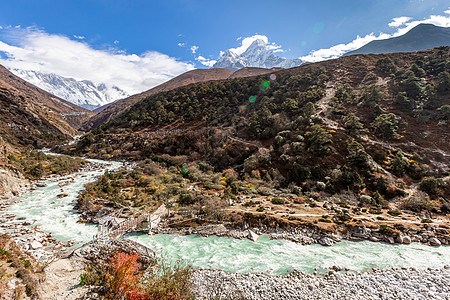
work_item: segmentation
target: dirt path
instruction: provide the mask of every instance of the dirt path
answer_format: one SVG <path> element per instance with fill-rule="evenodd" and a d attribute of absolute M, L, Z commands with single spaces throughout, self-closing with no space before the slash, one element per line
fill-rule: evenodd
<path fill-rule="evenodd" d="M 332 120 L 327 117 L 327 111 L 326 111 L 329 106 L 330 105 L 328 105 L 335 94 L 335 90 L 332 84 L 333 83 L 327 83 L 326 91 L 325 96 L 318 101 L 316 103 L 316 112 L 315 116 L 316 116 L 320 117 L 325 125 L 331 129 L 335 130 L 340 129 L 344 130 L 337 122 Z"/>

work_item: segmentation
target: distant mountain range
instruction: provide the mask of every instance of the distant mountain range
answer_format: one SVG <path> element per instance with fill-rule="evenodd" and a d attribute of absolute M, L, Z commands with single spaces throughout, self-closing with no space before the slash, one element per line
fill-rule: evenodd
<path fill-rule="evenodd" d="M 378 54 L 387 53 L 408 52 L 412 52 L 429 49 L 441 46 L 450 46 L 450 27 L 440 27 L 430 24 L 419 24 L 403 35 L 383 40 L 376 40 L 371 42 L 356 50 L 346 53 L 345 56 L 357 54 Z"/>
<path fill-rule="evenodd" d="M 114 101 L 128 97 L 129 94 L 116 86 L 103 83 L 97 84 L 91 81 L 87 80 L 78 81 L 78 80 L 61 76 L 56 74 L 48 73 L 44 73 L 37 71 L 13 69 L 9 70 L 19 77 L 41 88 L 46 91 L 70 102 L 87 109 L 91 110 Z"/>
<path fill-rule="evenodd" d="M 231 49 L 225 51 L 213 66 L 213 68 L 226 68 L 233 71 L 246 67 L 268 68 L 268 69 L 276 67 L 289 68 L 299 66 L 305 62 L 300 59 L 289 59 L 281 57 L 275 55 L 273 51 L 269 49 L 264 40 L 257 39 L 241 54 Z"/>
<path fill-rule="evenodd" d="M 63 141 L 78 134 L 77 129 L 82 122 L 92 116 L 92 112 L 55 96 L 18 77 L 2 66 L 0 66 L 0 145 L 6 144 L 15 147 L 20 145 L 24 146 L 40 144 L 50 146 L 54 145 L 55 141 Z"/>

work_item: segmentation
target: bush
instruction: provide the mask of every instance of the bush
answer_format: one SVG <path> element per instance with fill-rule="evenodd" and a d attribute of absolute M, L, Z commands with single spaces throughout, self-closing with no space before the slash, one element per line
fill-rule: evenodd
<path fill-rule="evenodd" d="M 164 300 L 170 300 L 193 299 L 190 289 L 189 279 L 191 274 L 191 268 L 183 264 L 179 261 L 172 266 L 168 266 L 165 262 L 156 258 L 150 264 L 145 271 L 138 262 L 140 258 L 138 254 L 117 253 L 115 256 L 111 257 L 109 265 L 105 271 L 99 264 L 87 266 L 81 276 L 81 285 L 92 285 L 104 287 L 102 294 L 106 299 L 147 300 L 153 299 Z"/>
<path fill-rule="evenodd" d="M 277 198 L 273 198 L 271 201 L 272 203 L 277 205 L 281 205 L 285 203 L 283 199 Z"/>
<path fill-rule="evenodd" d="M 432 177 L 425 177 L 421 182 L 419 187 L 421 188 L 419 189 L 429 194 L 434 194 L 438 191 L 439 185 L 439 183 L 437 179 L 431 176 Z"/>
<path fill-rule="evenodd" d="M 399 210 L 390 210 L 389 209 L 388 214 L 394 216 L 398 216 L 402 214 Z"/>
<path fill-rule="evenodd" d="M 389 113 L 387 114 L 382 114 L 377 117 L 372 124 L 373 128 L 374 126 L 375 131 L 379 136 L 390 139 L 391 138 L 395 138 L 397 135 L 399 120 L 398 116 L 393 113 Z"/>
<path fill-rule="evenodd" d="M 379 233 L 383 234 L 384 235 L 390 236 L 394 236 L 394 237 L 399 235 L 399 231 L 387 225 L 380 225 L 379 229 Z"/>
<path fill-rule="evenodd" d="M 371 196 L 365 195 L 361 195 L 359 201 L 360 201 L 360 205 L 364 206 L 365 205 L 375 205 L 376 203 L 376 202 Z"/>
<path fill-rule="evenodd" d="M 420 212 L 424 210 L 429 210 L 431 205 L 429 197 L 427 194 L 421 191 L 417 191 L 417 192 L 412 195 L 412 196 L 402 200 L 400 204 L 400 208 L 404 210 L 409 210 L 415 212 Z"/>
<path fill-rule="evenodd" d="M 385 58 L 380 58 L 376 63 L 376 69 L 383 75 L 389 76 L 390 75 L 395 73 L 397 69 L 397 68 L 393 62 L 389 57 L 383 57 Z"/>
<path fill-rule="evenodd" d="M 307 147 L 308 151 L 316 155 L 325 155 L 329 153 L 330 149 L 327 145 L 331 143 L 331 135 L 323 128 L 319 125 L 316 124 L 311 127 L 311 131 L 306 133 L 307 141 Z"/>
<path fill-rule="evenodd" d="M 372 208 L 370 208 L 369 211 L 370 214 L 382 214 L 382 211 L 381 210 L 377 208 L 378 209 Z"/>
<path fill-rule="evenodd" d="M 348 215 L 343 214 L 339 213 L 335 215 L 333 219 L 335 223 L 344 223 L 349 221 L 353 218 Z"/>

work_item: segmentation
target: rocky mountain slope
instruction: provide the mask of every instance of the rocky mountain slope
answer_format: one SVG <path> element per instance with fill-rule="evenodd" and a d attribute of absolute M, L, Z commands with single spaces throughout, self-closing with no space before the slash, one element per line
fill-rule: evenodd
<path fill-rule="evenodd" d="M 260 39 L 256 39 L 242 54 L 237 53 L 231 49 L 225 51 L 213 66 L 213 68 L 226 68 L 235 71 L 245 67 L 272 68 L 276 67 L 287 68 L 298 66 L 304 63 L 301 59 L 288 59 L 275 55 L 274 52 L 269 49 L 264 41 Z"/>
<path fill-rule="evenodd" d="M 82 129 L 88 131 L 97 128 L 102 124 L 110 120 L 139 101 L 149 96 L 157 93 L 166 92 L 182 86 L 190 85 L 190 84 L 215 80 L 221 80 L 229 78 L 236 78 L 260 75 L 270 73 L 275 71 L 278 69 L 251 68 L 247 67 L 234 72 L 224 68 L 200 69 L 192 70 L 178 76 L 162 84 L 147 91 L 143 92 L 101 107 L 95 110 L 97 114 L 92 117 L 83 124 Z"/>
<path fill-rule="evenodd" d="M 79 141 L 76 152 L 98 157 L 131 158 L 138 160 L 151 158 L 181 166 L 188 161 L 205 163 L 215 170 L 233 169 L 237 178 L 257 178 L 298 195 L 313 195 L 328 198 L 335 194 L 348 196 L 348 202 L 364 205 L 388 206 L 393 200 L 416 212 L 426 209 L 437 212 L 450 210 L 450 193 L 448 181 L 450 154 L 448 147 L 450 133 L 448 124 L 450 108 L 450 47 L 442 47 L 426 51 L 383 55 L 368 55 L 350 56 L 275 72 L 276 78 L 269 79 L 269 75 L 204 82 L 178 88 L 167 92 L 150 95 Z M 237 191 L 242 188 L 229 186 Z"/>
<path fill-rule="evenodd" d="M 386 53 L 407 52 L 411 52 L 429 49 L 441 46 L 450 46 L 450 27 L 440 27 L 430 24 L 419 24 L 404 35 L 383 40 L 376 40 L 371 42 L 356 50 L 347 53 L 344 55 L 365 54 L 377 54 Z"/>
<path fill-rule="evenodd" d="M 0 126 L 2 141 L 5 147 L 9 145 L 30 145 L 37 144 L 48 145 L 52 144 L 56 141 L 61 141 L 78 134 L 76 128 L 93 113 L 55 96 L 21 79 L 13 74 L 4 67 L 0 66 Z"/>
<path fill-rule="evenodd" d="M 130 95 L 116 86 L 111 86 L 103 83 L 97 84 L 88 80 L 84 80 L 80 81 L 50 73 L 44 73 L 36 71 L 14 69 L 10 69 L 10 71 L 19 77 L 37 86 L 50 93 L 77 105 L 90 110 L 97 108 L 120 99 L 124 99 Z"/>

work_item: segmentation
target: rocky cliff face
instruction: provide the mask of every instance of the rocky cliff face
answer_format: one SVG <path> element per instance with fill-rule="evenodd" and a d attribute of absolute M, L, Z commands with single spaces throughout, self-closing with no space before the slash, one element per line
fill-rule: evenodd
<path fill-rule="evenodd" d="M 24 190 L 29 183 L 29 181 L 23 177 L 23 175 L 17 170 L 7 166 L 0 166 L 0 194 L 5 198 L 9 198 L 17 195 L 24 191 Z"/>

